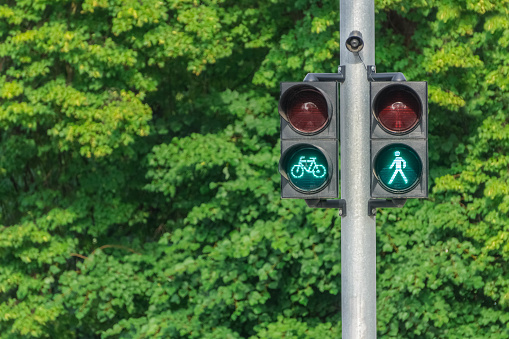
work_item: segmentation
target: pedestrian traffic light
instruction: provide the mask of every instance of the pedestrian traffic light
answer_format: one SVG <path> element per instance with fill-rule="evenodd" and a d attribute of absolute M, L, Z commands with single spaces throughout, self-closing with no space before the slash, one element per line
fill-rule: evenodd
<path fill-rule="evenodd" d="M 372 171 L 371 188 L 371 198 L 424 198 L 428 196 L 428 187 L 427 114 L 427 82 L 385 81 L 383 82 L 371 82 L 371 167 Z"/>
<path fill-rule="evenodd" d="M 281 82 L 281 93 L 278 110 L 280 115 L 281 129 L 281 156 L 279 164 L 279 171 L 281 175 L 281 198 L 317 199 L 338 197 L 338 130 L 339 118 L 337 113 L 338 107 L 338 82 L 304 81 L 306 82 Z"/>

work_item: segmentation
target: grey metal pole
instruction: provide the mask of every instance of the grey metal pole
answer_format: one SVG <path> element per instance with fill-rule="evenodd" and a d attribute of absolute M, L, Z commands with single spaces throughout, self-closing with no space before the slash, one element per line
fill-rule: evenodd
<path fill-rule="evenodd" d="M 370 198 L 370 106 L 369 102 L 370 90 L 366 69 L 366 65 L 375 65 L 375 51 L 374 0 L 340 0 L 340 65 L 345 66 L 345 81 L 340 88 L 340 131 L 341 153 L 341 198 L 346 200 L 347 214 L 341 221 L 341 279 L 342 339 L 369 339 L 376 338 L 376 228 L 375 217 L 368 216 L 368 202 Z M 353 30 L 361 32 L 364 43 L 363 49 L 357 54 L 348 51 L 344 44 Z"/>

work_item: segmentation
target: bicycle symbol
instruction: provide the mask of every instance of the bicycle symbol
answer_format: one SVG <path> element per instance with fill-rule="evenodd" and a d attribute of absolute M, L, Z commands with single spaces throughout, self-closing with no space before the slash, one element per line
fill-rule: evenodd
<path fill-rule="evenodd" d="M 310 157 L 309 160 L 305 160 L 305 156 L 299 157 L 299 163 L 295 165 L 291 168 L 291 175 L 295 178 L 299 178 L 303 177 L 305 173 L 312 174 L 316 178 L 323 178 L 326 174 L 326 168 L 322 165 L 316 164 L 316 157 Z"/>

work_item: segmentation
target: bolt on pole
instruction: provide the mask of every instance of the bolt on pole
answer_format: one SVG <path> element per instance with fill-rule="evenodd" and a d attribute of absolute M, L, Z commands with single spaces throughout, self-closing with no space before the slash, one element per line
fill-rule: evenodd
<path fill-rule="evenodd" d="M 340 65 L 345 67 L 346 76 L 340 90 L 341 193 L 341 198 L 345 200 L 348 207 L 348 214 L 341 219 L 341 285 L 342 339 L 369 339 L 376 338 L 376 226 L 375 217 L 367 214 L 370 197 L 370 86 L 367 76 L 367 65 L 375 65 L 375 49 L 374 0 L 340 0 Z"/>

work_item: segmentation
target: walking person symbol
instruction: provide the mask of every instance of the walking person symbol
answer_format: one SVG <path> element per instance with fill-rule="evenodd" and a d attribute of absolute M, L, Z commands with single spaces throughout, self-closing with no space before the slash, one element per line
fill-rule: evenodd
<path fill-rule="evenodd" d="M 396 157 L 391 165 L 389 169 L 392 169 L 395 165 L 395 171 L 390 180 L 389 183 L 391 185 L 398 173 L 400 173 L 405 183 L 408 183 L 408 180 L 401 169 L 406 168 L 406 162 L 401 156 L 400 158 L 400 153 L 399 151 L 395 151 L 395 153 L 394 153 Z"/>

